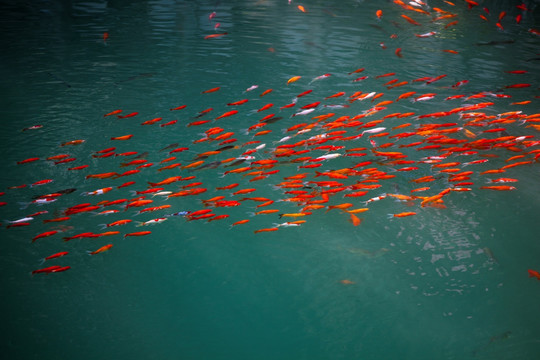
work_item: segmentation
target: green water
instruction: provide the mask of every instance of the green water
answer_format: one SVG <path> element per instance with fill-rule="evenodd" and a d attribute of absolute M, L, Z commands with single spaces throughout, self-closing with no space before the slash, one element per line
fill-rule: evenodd
<path fill-rule="evenodd" d="M 150 236 L 61 240 L 83 232 L 101 232 L 99 224 L 127 218 L 143 222 L 167 213 L 202 209 L 201 200 L 233 192 L 213 189 L 235 182 L 277 202 L 270 206 L 284 213 L 299 212 L 296 204 L 276 201 L 288 197 L 274 185 L 299 172 L 315 173 L 313 169 L 297 169 L 297 164 L 279 164 L 280 172 L 255 183 L 240 174 L 223 175 L 228 168 L 156 171 L 168 153 L 160 150 L 175 142 L 190 149 L 175 156 L 184 166 L 201 153 L 222 147 L 216 142 L 192 143 L 213 125 L 235 133 L 239 145 L 256 139 L 267 145 L 254 156 L 266 160 L 290 126 L 330 112 L 351 117 L 409 91 L 438 94 L 429 102 L 400 101 L 363 121 L 376 120 L 394 112 L 428 114 L 487 101 L 495 103 L 482 111 L 491 116 L 518 109 L 529 116 L 539 111 L 539 38 L 527 30 L 540 28 L 538 1 L 524 2 L 530 11 L 521 12 L 513 1 L 483 2 L 469 10 L 465 1 L 429 1 L 431 16 L 405 10 L 391 1 L 260 1 L 4 1 L 0 7 L 2 39 L 0 108 L 2 164 L 0 207 L 0 246 L 2 326 L 1 348 L 6 359 L 534 359 L 540 354 L 540 282 L 528 276 L 527 269 L 540 270 L 540 174 L 538 163 L 512 168 L 500 176 L 519 179 L 513 192 L 480 190 L 490 176 L 481 176 L 478 172 L 503 167 L 515 153 L 501 148 L 484 151 L 500 156 L 462 169 L 475 171 L 473 190 L 445 195 L 445 209 L 407 205 L 388 198 L 370 204 L 359 227 L 352 225 L 346 212 L 317 210 L 300 226 L 255 235 L 253 231 L 289 220 L 275 214 L 250 216 L 258 203 L 248 201 L 237 207 L 214 209 L 231 217 L 218 221 L 190 221 L 178 216 L 155 226 L 137 227 L 132 223 L 118 228 L 121 234 L 150 229 Z M 209 190 L 202 195 L 155 200 L 155 205 L 172 205 L 164 212 L 134 216 L 135 209 L 113 215 L 76 214 L 68 222 L 43 224 L 42 220 L 63 216 L 64 209 L 82 203 L 135 197 L 130 192 L 175 175 L 193 176 Z M 431 186 L 430 196 L 450 186 L 443 178 L 429 184 L 413 184 L 410 180 L 435 173 L 425 163 L 415 172 L 397 172 L 384 165 L 379 168 L 397 176 L 360 199 L 331 196 L 333 205 L 349 201 L 361 209 L 367 199 L 386 193 L 408 194 L 420 186 Z M 149 152 L 145 158 L 157 165 L 121 179 L 85 179 L 86 175 L 131 169 L 118 167 L 132 158 L 94 158 L 95 152 L 113 146 L 116 152 Z M 233 108 L 225 104 L 249 98 L 236 115 L 199 126 L 185 127 L 202 110 L 213 108 L 209 120 Z M 462 122 L 458 115 L 440 119 L 390 118 L 378 125 L 390 129 L 405 122 L 416 124 Z M 258 138 L 244 131 L 270 112 L 284 118 L 263 128 L 273 132 Z M 356 91 L 385 93 L 380 99 L 348 103 L 345 97 L 322 100 L 340 91 L 350 96 Z M 70 188 L 77 189 L 48 205 L 29 204 L 33 196 Z M 325 162 L 317 171 L 343 169 L 361 161 L 345 156 Z M 538 137 L 538 131 L 520 122 L 504 125 L 510 135 Z M 309 115 L 291 117 L 301 106 L 317 101 L 330 105 L 351 105 L 344 108 L 319 108 Z M 505 92 L 513 97 L 445 100 L 448 95 Z M 413 160 L 439 153 L 394 146 L 380 151 L 401 151 Z M 134 180 L 134 185 L 94 197 L 80 194 Z M 46 275 L 29 273 L 49 265 L 71 266 L 69 271 Z M 7 223 L 46 209 L 27 226 L 7 228 Z M 78 160 L 57 166 L 44 158 L 65 153 Z M 332 142 L 336 145 L 373 148 L 366 136 L 353 142 Z M 434 22 L 434 6 L 459 16 Z M 138 116 L 122 119 L 102 116 L 118 108 Z M 216 155 L 215 161 L 238 156 L 253 145 Z M 298 100 L 296 108 L 278 110 L 306 89 L 314 91 Z M 54 228 L 63 232 L 31 243 L 34 236 Z M 41 265 L 40 258 L 62 251 L 70 254 Z M 107 252 L 88 257 L 87 253 L 111 242 L 115 246 Z M 416 216 L 388 219 L 387 214 L 415 210 Z M 389 89 L 383 84 L 395 77 L 409 84 Z M 49 178 L 51 184 L 15 189 L 11 188 Z M 411 80 L 442 75 L 448 76 L 430 84 Z M 468 162 L 482 157 L 452 156 L 449 161 Z M 110 137 L 133 134 L 132 140 L 113 142 Z M 59 146 L 76 138 L 86 140 L 79 146 Z M 141 122 L 163 116 L 160 123 L 142 127 Z M 501 30 L 494 26 L 501 11 L 506 11 Z M 326 132 L 317 127 L 297 140 Z M 410 25 L 400 14 L 415 18 L 422 26 Z M 17 165 L 17 161 L 39 156 L 38 162 Z M 515 83 L 531 83 L 527 88 L 504 88 Z M 271 110 L 256 113 L 267 102 L 275 104 Z M 206 35 L 227 32 L 222 38 L 204 39 Z M 232 222 L 250 218 L 250 223 L 231 227 Z M 472 127 L 479 137 L 497 137 Z M 432 31 L 437 33 L 424 39 L 414 35 Z M 509 74 L 509 70 L 527 70 L 527 75 Z M 456 89 L 451 86 L 464 79 L 470 82 Z M 66 169 L 85 164 L 90 167 L 77 171 Z M 176 192 L 184 182 L 165 188 Z M 40 123 L 41 129 L 20 131 Z M 391 139 L 372 138 L 379 145 Z M 377 9 L 384 11 L 380 20 L 374 15 Z M 287 85 L 293 75 L 303 78 Z M 394 77 L 375 78 L 394 71 Z M 530 99 L 530 104 L 509 105 Z M 218 92 L 201 94 L 217 86 Z M 172 119 L 178 123 L 159 127 Z M 348 75 L 361 67 L 365 72 Z M 312 81 L 325 73 L 329 78 Z M 186 104 L 184 110 L 168 110 Z M 365 160 L 378 161 L 369 153 Z M 274 90 L 261 98 L 264 89 Z"/>

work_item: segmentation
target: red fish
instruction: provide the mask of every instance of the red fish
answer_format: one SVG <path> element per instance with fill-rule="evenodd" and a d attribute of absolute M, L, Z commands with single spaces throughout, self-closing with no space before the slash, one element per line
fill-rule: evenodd
<path fill-rule="evenodd" d="M 220 87 L 214 87 L 216 88 L 207 89 L 209 90 L 202 91 L 202 94 L 212 93 L 217 91 L 220 90 Z"/>
<path fill-rule="evenodd" d="M 118 109 L 119 110 L 115 110 L 104 115 L 104 117 L 110 116 L 118 114 L 122 112 L 122 110 Z"/>
<path fill-rule="evenodd" d="M 244 104 L 248 102 L 248 99 L 244 99 L 242 100 L 226 104 L 228 105 L 226 106 L 238 106 Z"/>
<path fill-rule="evenodd" d="M 140 232 L 135 232 L 124 234 L 124 238 L 130 236 L 143 236 L 151 234 L 151 231 L 138 231 Z"/>
<path fill-rule="evenodd" d="M 238 113 L 238 110 L 233 110 L 226 112 L 223 114 L 215 118 L 215 120 L 216 120 L 227 117 L 234 115 Z"/>
<path fill-rule="evenodd" d="M 529 275 L 529 277 L 534 277 L 538 279 L 539 281 L 540 279 L 540 273 L 537 271 L 529 269 L 528 271 Z"/>
<path fill-rule="evenodd" d="M 45 262 L 46 260 L 50 260 L 52 259 L 61 257 L 69 254 L 69 252 L 65 251 L 61 252 L 59 252 L 52 255 L 46 257 L 42 259 L 42 262 Z"/>
<path fill-rule="evenodd" d="M 24 164 L 32 162 L 39 160 L 41 159 L 38 157 L 31 157 L 33 158 L 24 159 L 26 160 L 17 161 L 17 164 Z"/>
<path fill-rule="evenodd" d="M 134 117 L 134 116 L 138 115 L 138 112 L 132 112 L 132 113 L 125 115 L 117 115 L 117 118 L 121 119 L 126 118 Z"/>
<path fill-rule="evenodd" d="M 223 33 L 219 33 L 207 35 L 203 38 L 205 39 L 209 39 L 218 38 L 228 34 L 229 33 L 225 32 Z"/>
<path fill-rule="evenodd" d="M 32 274 L 44 273 L 48 274 L 49 273 L 66 271 L 66 270 L 70 269 L 70 266 L 66 266 L 62 267 L 62 266 L 61 266 L 56 265 L 45 268 L 39 269 L 32 271 Z"/>

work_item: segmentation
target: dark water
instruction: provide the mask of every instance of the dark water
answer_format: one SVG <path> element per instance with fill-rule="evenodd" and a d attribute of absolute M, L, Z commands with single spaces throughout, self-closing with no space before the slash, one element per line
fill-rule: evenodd
<path fill-rule="evenodd" d="M 537 162 L 508 169 L 504 174 L 479 175 L 483 171 L 534 158 L 535 152 L 507 163 L 508 158 L 538 149 L 538 144 L 515 152 L 500 147 L 481 151 L 489 162 L 461 168 L 474 171 L 472 191 L 454 192 L 444 197 L 444 209 L 397 202 L 390 197 L 369 204 L 360 226 L 353 226 L 344 211 L 315 210 L 300 227 L 279 227 L 279 231 L 255 234 L 255 230 L 298 219 L 249 213 L 264 209 L 247 200 L 237 207 L 214 209 L 230 218 L 211 222 L 173 217 L 155 226 L 136 227 L 134 222 L 117 228 L 122 234 L 150 229 L 152 235 L 123 238 L 119 236 L 61 240 L 83 232 L 101 232 L 99 224 L 127 218 L 143 222 L 169 213 L 202 209 L 201 200 L 232 193 L 214 189 L 238 181 L 240 188 L 257 188 L 251 196 L 269 197 L 282 213 L 298 213 L 296 204 L 276 201 L 292 196 L 274 187 L 286 177 L 305 171 L 313 181 L 333 180 L 314 176 L 315 172 L 348 168 L 362 160 L 344 156 L 326 161 L 319 169 L 297 169 L 298 164 L 276 166 L 281 171 L 255 183 L 240 174 L 221 175 L 230 168 L 155 170 L 168 153 L 160 150 L 175 142 L 190 149 L 175 156 L 185 166 L 199 154 L 225 146 L 206 142 L 193 144 L 209 127 L 218 126 L 235 133 L 239 145 L 257 139 L 267 146 L 254 154 L 257 160 L 272 158 L 272 151 L 291 126 L 329 112 L 351 117 L 409 91 L 438 94 L 429 101 L 396 100 L 384 110 L 360 120 L 367 122 L 394 113 L 430 114 L 481 102 L 494 104 L 478 111 L 493 116 L 514 110 L 529 115 L 538 114 L 540 38 L 528 30 L 540 28 L 538 2 L 525 1 L 529 11 L 519 10 L 516 1 L 483 2 L 469 10 L 465 1 L 429 1 L 428 15 L 406 10 L 392 2 L 364 1 L 262 1 L 28 1 L 2 2 L 1 108 L 2 192 L 1 262 L 2 348 L 5 359 L 395 359 L 536 359 L 540 351 L 540 282 L 528 276 L 527 269 L 539 269 L 540 172 Z M 67 222 L 43 224 L 41 220 L 64 216 L 64 209 L 79 204 L 136 197 L 129 192 L 146 190 L 148 183 L 179 175 L 193 176 L 209 190 L 205 194 L 168 199 L 154 196 L 154 205 L 172 205 L 166 210 L 134 216 L 135 209 L 113 215 L 75 214 Z M 429 197 L 452 185 L 426 163 L 410 173 L 378 163 L 366 134 L 359 140 L 330 142 L 348 148 L 367 147 L 365 160 L 397 177 L 381 181 L 382 187 L 359 199 L 332 195 L 331 205 L 349 202 L 362 209 L 367 199 L 386 193 L 408 194 L 417 187 L 430 186 Z M 136 151 L 155 166 L 121 179 L 85 179 L 85 175 L 133 169 L 118 166 L 134 157 L 93 158 L 96 151 L 115 146 L 117 153 Z M 490 127 L 468 127 L 480 139 L 501 136 L 532 136 L 528 141 L 538 140 L 537 121 L 504 123 L 506 133 L 481 133 Z M 409 121 L 413 126 L 391 132 L 412 131 L 420 124 L 455 122 L 461 126 L 465 121 L 456 114 L 441 118 L 388 118 L 378 125 L 389 129 Z M 208 121 L 233 108 L 225 104 L 249 98 L 236 115 L 199 126 L 186 127 L 200 111 L 212 108 Z M 263 128 L 273 132 L 258 138 L 244 131 L 270 112 L 284 118 Z M 512 192 L 478 189 L 497 176 L 519 179 Z M 397 147 L 414 141 L 403 139 L 383 151 L 401 151 L 415 161 L 440 153 Z M 29 204 L 34 196 L 71 188 L 77 189 L 48 205 Z M 317 101 L 327 105 L 350 105 L 344 108 L 318 107 L 311 115 L 290 117 L 302 106 Z M 350 102 L 346 99 L 356 91 L 384 93 L 379 99 Z M 239 156 L 252 145 L 208 157 L 206 163 Z M 67 272 L 29 275 L 32 271 L 50 265 L 71 266 Z M 7 223 L 46 209 L 27 226 L 7 228 Z M 78 160 L 56 165 L 45 158 L 66 153 Z M 329 131 L 318 127 L 285 143 L 292 143 Z M 298 100 L 296 108 L 278 110 L 306 89 L 314 91 Z M 444 100 L 451 95 L 488 93 L 485 98 Z M 84 197 L 80 194 L 109 186 L 116 187 L 105 195 Z M 123 119 L 103 115 L 117 109 L 139 115 Z M 416 184 L 409 181 L 429 174 L 439 177 L 434 183 Z M 471 162 L 484 157 L 451 155 L 446 161 Z M 434 21 L 437 7 L 458 17 Z M 62 251 L 69 255 L 40 264 L 40 258 Z M 47 185 L 10 189 L 44 179 L 55 180 Z M 87 252 L 113 243 L 110 251 L 88 257 Z M 56 229 L 63 232 L 31 242 L 37 234 Z M 387 214 L 414 211 L 416 216 L 387 219 Z M 408 84 L 390 89 L 384 83 L 395 78 Z M 432 84 L 411 80 L 446 75 Z M 111 137 L 133 134 L 130 141 L 111 141 Z M 142 127 L 141 122 L 163 116 L 159 123 Z M 62 147 L 63 142 L 84 139 L 82 145 Z M 501 11 L 507 12 L 499 30 L 495 24 Z M 165 190 L 178 191 L 184 182 L 165 186 Z M 420 22 L 420 27 L 406 22 L 402 13 Z M 345 97 L 322 100 L 340 91 L 347 92 Z M 240 219 L 251 219 L 247 225 L 229 226 Z M 16 163 L 34 156 L 41 160 L 25 164 Z M 115 188 L 127 181 L 137 182 L 129 188 Z M 505 88 L 518 83 L 532 84 L 525 88 Z M 227 32 L 223 37 L 204 39 L 207 35 Z M 378 146 L 392 139 L 372 138 Z M 432 31 L 437 34 L 424 38 L 414 36 Z M 275 107 L 256 113 L 267 102 Z M 469 80 L 463 87 L 451 87 L 461 80 Z M 203 95 L 202 91 L 217 87 L 221 90 Z M 471 141 L 461 133 L 448 136 Z M 87 163 L 86 170 L 67 170 Z M 526 70 L 527 74 L 510 74 L 510 70 Z M 374 13 L 380 8 L 384 14 L 379 21 Z M 39 123 L 40 129 L 20 131 Z M 287 85 L 293 75 L 303 78 Z M 375 78 L 394 71 L 396 76 Z M 347 135 L 363 132 L 354 127 Z M 509 94 L 509 99 L 488 94 Z M 361 67 L 365 72 L 348 75 Z M 186 104 L 184 110 L 168 110 Z M 261 98 L 266 88 L 274 91 Z"/>

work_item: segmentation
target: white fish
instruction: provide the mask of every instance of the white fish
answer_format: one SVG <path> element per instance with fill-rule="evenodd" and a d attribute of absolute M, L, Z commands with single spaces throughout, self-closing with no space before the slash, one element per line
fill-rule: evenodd
<path fill-rule="evenodd" d="M 286 136 L 282 138 L 275 143 L 281 143 L 287 141 L 291 139 L 291 136 Z"/>
<path fill-rule="evenodd" d="M 157 196 L 166 196 L 172 193 L 172 191 L 159 191 L 161 192 L 157 192 L 152 195 L 152 197 Z"/>
<path fill-rule="evenodd" d="M 320 156 L 319 156 L 315 159 L 319 159 L 328 160 L 336 158 L 342 156 L 342 154 L 338 153 L 331 153 L 333 154 L 328 154 Z"/>
<path fill-rule="evenodd" d="M 33 217 L 25 217 L 20 219 L 12 221 L 8 220 L 5 221 L 10 224 L 15 224 L 19 223 L 26 222 L 30 221 L 34 219 Z"/>
<path fill-rule="evenodd" d="M 432 31 L 427 33 L 421 34 L 415 34 L 415 36 L 422 38 L 429 37 L 434 35 L 438 33 L 434 31 Z"/>
<path fill-rule="evenodd" d="M 369 199 L 366 201 L 365 202 L 366 205 L 370 203 L 371 202 L 378 201 L 383 199 L 386 198 L 387 195 L 385 193 L 379 196 L 375 197 L 374 197 L 370 199 Z"/>
<path fill-rule="evenodd" d="M 302 225 L 300 223 L 286 222 L 280 224 L 276 223 L 274 223 L 272 224 L 276 227 L 285 227 L 298 226 Z"/>
<path fill-rule="evenodd" d="M 311 109 L 307 109 L 296 113 L 292 115 L 293 117 L 296 116 L 302 115 L 306 115 L 314 111 L 315 109 L 313 108 Z"/>
<path fill-rule="evenodd" d="M 384 127 L 379 127 L 375 128 L 369 129 L 363 131 L 362 134 L 367 133 L 373 134 L 376 133 L 383 131 L 387 128 Z"/>
<path fill-rule="evenodd" d="M 359 100 L 365 100 L 370 98 L 376 95 L 376 92 L 371 92 L 369 93 L 361 99 Z"/>
<path fill-rule="evenodd" d="M 144 222 L 138 222 L 137 227 L 143 226 L 156 224 L 161 223 L 167 220 L 168 218 L 166 217 L 162 217 L 164 218 L 157 218 Z"/>

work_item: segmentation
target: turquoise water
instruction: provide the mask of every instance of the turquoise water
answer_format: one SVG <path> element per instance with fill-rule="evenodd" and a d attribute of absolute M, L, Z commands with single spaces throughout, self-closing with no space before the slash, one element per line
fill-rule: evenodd
<path fill-rule="evenodd" d="M 398 147 L 427 137 L 396 138 L 364 136 L 355 140 L 325 142 L 345 149 L 366 147 L 365 156 L 328 159 L 317 169 L 301 169 L 274 156 L 273 149 L 331 131 L 320 126 L 279 144 L 290 126 L 313 122 L 312 117 L 335 112 L 334 118 L 361 114 L 381 101 L 392 100 L 385 109 L 359 120 L 367 122 L 395 113 L 431 114 L 486 101 L 494 104 L 476 111 L 492 116 L 515 110 L 531 116 L 539 112 L 539 37 L 527 30 L 540 28 L 537 1 L 526 2 L 529 12 L 515 8 L 521 2 L 483 2 L 469 10 L 465 1 L 429 1 L 428 15 L 406 10 L 392 2 L 360 1 L 212 1 L 6 2 L 2 3 L 1 122 L 2 175 L 0 181 L 1 220 L 2 350 L 8 359 L 174 359 L 536 359 L 540 351 L 540 282 L 528 276 L 527 269 L 539 270 L 540 171 L 537 162 L 509 168 L 504 174 L 480 175 L 484 171 L 535 158 L 532 152 L 515 161 L 506 159 L 538 149 L 538 145 L 526 146 L 539 138 L 534 121 L 466 127 L 477 135 L 470 139 L 461 131 L 446 136 L 467 141 L 504 136 L 532 136 L 514 152 L 497 146 L 469 156 L 454 154 L 443 160 L 463 163 L 487 158 L 489 162 L 457 167 L 473 171 L 471 190 L 444 195 L 444 208 L 421 206 L 421 198 L 402 203 L 390 197 L 365 204 L 366 200 L 386 193 L 408 195 L 417 187 L 430 186 L 421 196 L 432 196 L 451 186 L 447 175 L 418 160 L 441 152 Z M 306 181 L 338 180 L 315 176 L 315 172 L 345 169 L 365 161 L 395 177 L 379 181 L 382 186 L 357 199 L 333 194 L 326 205 L 350 204 L 370 210 L 357 215 L 363 222 L 354 227 L 347 212 L 321 208 L 302 218 L 249 214 L 264 209 L 279 209 L 279 213 L 299 213 L 298 205 L 280 200 L 294 196 L 275 186 L 296 173 L 307 173 Z M 240 156 L 246 150 L 265 143 L 253 160 L 278 159 L 277 172 L 260 181 L 224 172 L 244 165 L 199 170 L 158 168 L 177 161 L 187 166 L 201 153 L 221 148 L 220 141 L 192 143 L 215 125 L 233 133 L 239 146 L 249 141 L 261 141 L 205 158 L 205 164 Z M 80 204 L 136 197 L 130 192 L 147 190 L 148 183 L 179 175 L 196 179 L 163 186 L 170 192 L 195 181 L 208 190 L 200 195 L 169 198 L 147 196 L 156 205 L 171 205 L 168 209 L 134 216 L 136 210 L 113 206 L 71 216 L 66 222 L 42 223 L 63 216 L 66 208 Z M 154 226 L 136 227 L 136 221 L 147 221 L 173 212 L 203 210 L 202 200 L 223 194 L 230 201 L 244 197 L 230 193 L 244 188 L 257 188 L 251 195 L 276 201 L 268 207 L 256 208 L 258 202 L 246 200 L 240 206 L 210 208 L 230 217 L 212 222 L 175 217 Z M 95 158 L 97 151 L 113 146 L 116 153 L 136 151 L 155 165 L 120 179 L 86 179 L 86 175 L 133 170 L 135 166 L 119 167 L 135 156 Z M 393 134 L 417 129 L 420 124 L 465 123 L 458 113 L 442 118 L 391 117 L 376 125 Z M 498 176 L 519 179 L 513 191 L 492 191 L 479 188 Z M 259 129 L 273 132 L 258 137 L 244 131 L 270 112 L 284 118 Z M 394 166 L 370 150 L 403 152 L 415 164 Z M 47 205 L 30 204 L 34 196 L 76 188 Z M 408 91 L 438 94 L 428 101 L 394 100 Z M 299 219 L 306 220 L 301 226 L 254 234 L 256 230 Z M 98 232 L 118 230 L 121 234 L 104 237 L 61 240 L 85 232 Z M 385 93 L 379 99 L 346 101 L 355 91 Z M 66 272 L 30 275 L 32 271 L 53 265 L 71 266 Z M 322 103 L 313 113 L 292 117 L 301 106 L 318 101 Z M 8 228 L 8 223 L 44 210 L 25 226 Z M 77 160 L 57 165 L 45 158 L 66 153 Z M 132 223 L 104 230 L 98 225 L 128 218 Z M 176 143 L 190 150 L 170 155 L 161 149 Z M 435 21 L 437 7 L 458 16 Z M 41 264 L 40 259 L 63 250 L 70 254 Z M 85 193 L 110 186 L 115 188 L 104 195 L 80 196 Z M 433 174 L 437 181 L 417 184 L 410 180 Z M 388 214 L 415 211 L 415 216 L 388 219 Z M 278 109 L 309 89 L 293 108 Z M 89 257 L 87 253 L 112 243 L 111 250 Z M 384 84 L 395 78 L 408 84 L 390 89 Z M 150 230 L 151 235 L 123 238 L 122 234 Z M 512 97 L 468 98 L 483 92 Z M 31 242 L 36 235 L 54 229 L 60 232 Z M 117 109 L 134 117 L 102 116 Z M 214 121 L 218 116 L 234 108 L 240 113 Z M 129 141 L 110 141 L 110 137 L 133 134 Z M 119 214 L 95 215 L 103 209 L 120 209 Z M 346 128 L 349 137 L 369 128 Z M 412 80 L 447 75 L 431 83 Z M 185 126 L 195 120 L 213 120 L 205 125 Z M 164 120 L 145 127 L 140 123 L 159 117 Z M 481 133 L 497 127 L 506 127 L 505 133 Z M 52 183 L 30 187 L 36 180 L 53 179 Z M 342 181 L 349 186 L 364 178 L 357 176 Z M 241 184 L 233 190 L 215 190 L 232 183 Z M 495 24 L 501 11 L 506 11 L 499 30 Z M 298 156 L 324 156 L 321 149 Z M 407 23 L 402 13 L 419 22 L 420 26 Z M 417 171 L 396 171 L 404 166 L 417 166 Z M 244 99 L 249 102 L 235 107 L 226 104 Z M 250 219 L 249 223 L 232 227 L 235 220 Z M 178 159 L 161 165 L 159 161 L 174 155 Z M 532 86 L 524 88 L 506 88 L 522 82 Z M 269 110 L 256 112 L 268 102 L 275 105 Z M 207 115 L 195 118 L 203 109 L 214 108 Z M 78 138 L 83 144 L 60 146 Z M 408 122 L 413 124 L 400 130 L 391 128 Z M 343 90 L 345 96 L 323 100 Z M 34 157 L 40 160 L 23 164 L 16 163 Z M 67 170 L 80 165 L 90 165 L 83 170 Z M 461 80 L 469 80 L 464 86 L 451 87 Z M 208 34 L 225 34 L 220 37 L 204 39 Z M 466 98 L 444 100 L 460 93 Z M 129 180 L 135 185 L 116 188 Z M 302 78 L 287 85 L 293 75 Z M 43 128 L 21 131 L 37 124 Z M 433 37 L 416 37 L 434 31 Z M 523 69 L 527 74 L 507 73 Z M 376 147 L 394 141 L 389 148 Z M 375 78 L 394 71 L 394 76 Z M 306 191 L 327 189 L 313 186 Z"/>

